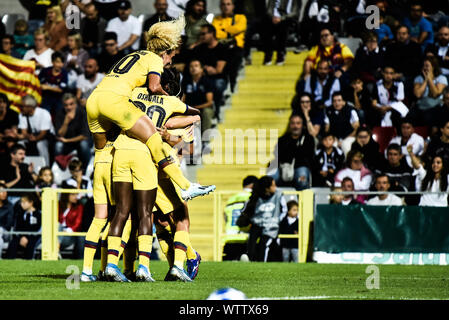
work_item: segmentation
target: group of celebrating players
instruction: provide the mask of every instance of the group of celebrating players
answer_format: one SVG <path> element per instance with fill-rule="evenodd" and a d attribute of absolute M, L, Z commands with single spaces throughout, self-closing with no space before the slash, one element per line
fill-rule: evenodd
<path fill-rule="evenodd" d="M 115 64 L 89 97 L 86 106 L 89 128 L 93 135 L 95 148 L 93 190 L 95 209 L 95 216 L 85 238 L 84 261 L 81 281 L 87 282 L 101 280 L 121 282 L 137 281 L 154 282 L 150 270 L 150 257 L 153 239 L 153 221 L 156 227 L 156 234 L 162 251 L 165 255 L 170 267 L 165 280 L 190 282 L 196 277 L 201 257 L 191 246 L 189 234 L 189 215 L 185 201 L 215 191 L 215 185 L 205 186 L 191 182 L 184 177 L 177 160 L 178 148 L 184 144 L 191 144 L 193 140 L 192 125 L 199 120 L 199 110 L 186 105 L 178 97 L 181 91 L 179 75 L 176 70 L 167 68 L 181 39 L 181 33 L 185 25 L 184 17 L 180 16 L 177 20 L 155 23 L 146 34 L 147 49 L 130 53 Z M 93 275 L 92 268 L 94 257 L 101 235 L 101 267 L 98 276 Z M 123 273 L 117 266 L 122 253 L 124 264 Z M 115 204 L 115 211 L 108 224 L 108 211 Z M 135 271 L 136 254 L 138 257 L 138 266 Z M 184 261 L 188 267 L 184 271 Z"/>

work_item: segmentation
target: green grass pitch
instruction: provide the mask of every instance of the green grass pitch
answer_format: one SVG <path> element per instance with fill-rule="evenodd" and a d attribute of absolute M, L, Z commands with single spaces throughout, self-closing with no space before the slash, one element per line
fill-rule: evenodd
<path fill-rule="evenodd" d="M 366 273 L 367 265 L 343 265 L 275 263 L 207 262 L 201 262 L 198 278 L 192 283 L 166 282 L 162 281 L 167 271 L 167 263 L 162 261 L 152 261 L 151 267 L 156 283 L 80 283 L 80 289 L 66 289 L 66 269 L 68 265 L 82 266 L 82 261 L 72 260 L 48 261 L 0 260 L 0 299 L 138 299 L 151 300 L 155 299 L 172 300 L 204 299 L 214 290 L 223 287 L 231 287 L 241 290 L 250 298 L 285 299 L 449 299 L 449 266 L 424 266 L 378 265 L 380 278 L 379 289 L 366 289 L 366 279 L 371 275 Z M 93 268 L 98 268 L 97 260 Z"/>

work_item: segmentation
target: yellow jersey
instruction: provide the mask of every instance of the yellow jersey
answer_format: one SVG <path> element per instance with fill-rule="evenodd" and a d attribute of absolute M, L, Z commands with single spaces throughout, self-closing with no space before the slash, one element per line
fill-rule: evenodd
<path fill-rule="evenodd" d="M 103 79 L 98 85 L 95 90 L 112 92 L 118 95 L 131 97 L 132 91 L 137 87 L 144 86 L 147 80 L 147 76 L 153 73 L 160 76 L 163 71 L 163 61 L 161 57 L 150 51 L 140 50 L 127 55 L 113 65 Z"/>

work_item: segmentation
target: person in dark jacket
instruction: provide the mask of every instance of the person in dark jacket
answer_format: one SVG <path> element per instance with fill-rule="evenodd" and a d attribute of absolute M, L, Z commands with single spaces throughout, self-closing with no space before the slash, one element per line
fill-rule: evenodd
<path fill-rule="evenodd" d="M 288 210 L 287 215 L 280 223 L 279 230 L 279 234 L 298 234 L 298 204 L 295 200 L 287 202 L 287 206 Z M 298 239 L 281 239 L 280 244 L 282 249 L 283 261 L 286 262 L 298 262 Z"/>
<path fill-rule="evenodd" d="M 363 154 L 363 158 L 365 166 L 373 172 L 383 164 L 384 158 L 380 152 L 380 147 L 378 143 L 373 139 L 370 129 L 364 126 L 358 128 L 356 134 L 356 139 L 351 146 L 351 150 L 359 151 Z"/>
<path fill-rule="evenodd" d="M 322 136 L 321 144 L 315 154 L 313 162 L 313 174 L 312 176 L 313 186 L 318 187 L 332 187 L 334 183 L 334 177 L 337 172 L 343 168 L 345 160 L 342 150 L 337 147 L 334 147 L 335 139 L 332 133 L 327 133 Z"/>

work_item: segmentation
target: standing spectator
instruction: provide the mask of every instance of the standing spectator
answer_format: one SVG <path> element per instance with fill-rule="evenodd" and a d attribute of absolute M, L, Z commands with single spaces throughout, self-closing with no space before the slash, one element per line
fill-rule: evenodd
<path fill-rule="evenodd" d="M 352 144 L 355 140 L 356 132 L 359 126 L 359 119 L 356 110 L 345 102 L 341 92 L 335 92 L 332 96 L 332 106 L 326 109 L 325 126 L 325 132 L 330 132 L 337 138 L 339 147 L 343 150 L 344 154 L 347 154 L 350 149 Z"/>
<path fill-rule="evenodd" d="M 367 83 L 372 82 L 376 82 L 378 78 L 380 78 L 381 69 L 384 65 L 385 47 L 379 47 L 377 34 L 373 32 L 369 32 L 365 37 L 364 41 L 364 45 L 358 48 L 354 60 L 353 67 L 352 71 L 358 75 L 363 82 Z"/>
<path fill-rule="evenodd" d="M 32 47 L 33 47 L 34 43 L 33 35 L 29 33 L 27 21 L 20 19 L 16 21 L 14 29 L 14 35 L 15 49 L 20 59 L 21 58 L 22 59 L 27 51 Z"/>
<path fill-rule="evenodd" d="M 67 38 L 69 31 L 66 26 L 65 20 L 62 14 L 61 7 L 59 5 L 47 8 L 47 14 L 46 21 L 44 25 L 44 29 L 48 32 L 49 38 L 49 47 L 56 51 L 59 51 L 64 48 L 67 44 Z"/>
<path fill-rule="evenodd" d="M 442 158 L 445 164 L 449 164 L 449 119 L 440 126 L 440 136 L 436 136 L 432 137 L 427 147 L 424 157 L 425 162 L 428 164 L 433 157 L 438 156 Z"/>
<path fill-rule="evenodd" d="M 14 222 L 14 211 L 12 203 L 8 199 L 8 192 L 4 189 L 7 189 L 6 185 L 2 182 L 0 182 L 0 260 L 2 255 L 1 253 L 3 249 L 4 242 L 9 242 L 9 235 L 2 235 L 6 231 L 10 231 L 13 226 Z"/>
<path fill-rule="evenodd" d="M 373 139 L 371 132 L 369 128 L 364 126 L 357 129 L 356 135 L 356 139 L 351 146 L 351 150 L 360 151 L 363 155 L 364 163 L 367 168 L 373 171 L 381 165 L 384 159 L 384 158 L 380 152 L 380 148 L 378 143 Z"/>
<path fill-rule="evenodd" d="M 410 15 L 404 19 L 404 24 L 408 27 L 410 31 L 411 40 L 417 43 L 421 46 L 423 53 L 428 44 L 433 44 L 433 32 L 432 25 L 423 15 L 423 9 L 421 1 L 413 1 L 410 5 Z"/>
<path fill-rule="evenodd" d="M 88 52 L 90 56 L 97 56 L 100 52 L 101 46 L 103 42 L 105 31 L 107 24 L 106 20 L 100 16 L 96 7 L 95 3 L 88 3 L 85 8 L 86 12 L 86 16 L 81 21 L 80 30 L 83 41 L 83 46 Z"/>
<path fill-rule="evenodd" d="M 20 198 L 20 205 L 15 206 L 14 211 L 14 231 L 37 232 L 41 230 L 41 224 L 42 216 L 41 212 L 38 208 L 38 201 L 34 193 L 27 193 Z M 33 259 L 37 245 L 41 238 L 41 235 L 14 235 L 10 243 L 9 244 L 6 256 L 10 259 L 15 259 L 17 255 L 19 248 L 20 247 L 24 249 L 24 259 Z"/>
<path fill-rule="evenodd" d="M 316 152 L 313 162 L 313 172 L 312 181 L 314 187 L 332 187 L 334 184 L 334 178 L 335 174 L 343 168 L 344 162 L 344 155 L 340 148 L 334 147 L 335 137 L 331 133 L 327 133 L 322 136 L 321 143 Z"/>
<path fill-rule="evenodd" d="M 275 151 L 275 156 L 279 166 L 273 176 L 274 179 L 277 185 L 288 185 L 292 186 L 297 190 L 302 190 L 310 187 L 310 178 L 313 158 L 314 154 L 315 144 L 313 137 L 304 129 L 303 120 L 299 115 L 294 114 L 290 116 L 287 132 L 279 138 Z"/>
<path fill-rule="evenodd" d="M 424 148 L 424 140 L 421 136 L 414 132 L 414 127 L 412 119 L 408 117 L 403 120 L 401 124 L 401 134 L 393 138 L 392 139 L 389 144 L 393 144 L 394 143 L 400 145 L 402 149 L 402 154 L 406 155 L 406 159 L 409 166 L 412 166 L 411 158 L 408 156 L 407 147 L 411 145 L 413 149 L 413 153 L 420 156 L 423 154 Z"/>
<path fill-rule="evenodd" d="M 148 32 L 152 25 L 159 22 L 166 21 L 170 21 L 174 19 L 174 18 L 169 16 L 167 13 L 168 3 L 167 5 L 167 0 L 155 0 L 154 3 L 154 7 L 156 11 L 155 14 L 150 17 L 144 21 L 143 26 L 143 33 Z M 146 49 L 146 44 L 147 42 L 144 36 L 140 38 L 140 48 L 147 50 Z"/>
<path fill-rule="evenodd" d="M 68 86 L 68 75 L 67 70 L 63 68 L 64 62 L 62 53 L 55 51 L 51 56 L 52 66 L 47 68 L 42 69 L 39 75 L 39 79 L 41 84 L 41 88 L 43 92 L 42 97 L 42 102 L 41 106 L 48 111 L 53 115 L 61 109 L 62 107 L 61 99 L 62 95 Z"/>
<path fill-rule="evenodd" d="M 372 174 L 370 170 L 366 168 L 363 164 L 363 154 L 359 151 L 350 151 L 347 156 L 346 163 L 346 167 L 338 172 L 335 177 L 335 181 L 334 185 L 337 187 L 342 186 L 342 182 L 345 177 L 349 177 L 353 182 L 354 186 L 354 190 L 359 191 L 368 191 L 372 181 Z"/>
<path fill-rule="evenodd" d="M 279 229 L 279 234 L 298 234 L 299 225 L 298 218 L 298 203 L 295 201 L 289 201 L 287 204 L 287 216 L 280 222 Z M 298 262 L 298 239 L 280 239 L 280 243 L 282 250 L 283 262 Z"/>
<path fill-rule="evenodd" d="M 138 50 L 139 46 L 139 39 L 142 32 L 142 24 L 135 16 L 131 15 L 132 10 L 131 6 L 131 2 L 127 0 L 120 0 L 118 8 L 118 17 L 115 18 L 109 21 L 106 28 L 106 32 L 114 32 L 117 34 L 118 50 L 120 51 L 122 50 L 126 53 L 130 53 L 131 51 Z"/>
<path fill-rule="evenodd" d="M 104 74 L 98 73 L 99 67 L 96 59 L 90 58 L 85 62 L 84 69 L 84 74 L 82 74 L 78 77 L 76 85 L 77 91 L 76 96 L 82 107 L 85 107 L 87 99 L 95 88 L 101 81 L 104 77 Z"/>
<path fill-rule="evenodd" d="M 7 97 L 4 93 L 0 93 L 0 143 L 5 143 L 7 138 L 17 138 L 18 114 L 9 107 L 9 101 Z"/>
<path fill-rule="evenodd" d="M 71 70 L 75 71 L 77 75 L 84 73 L 84 68 L 85 62 L 89 59 L 89 55 L 87 51 L 82 48 L 83 41 L 79 32 L 69 34 L 68 39 L 68 46 L 67 50 L 64 54 L 64 67 L 67 71 Z"/>
<path fill-rule="evenodd" d="M 50 136 L 54 134 L 54 131 L 50 113 L 46 110 L 37 106 L 37 103 L 34 97 L 30 95 L 27 95 L 22 98 L 22 110 L 19 116 L 19 124 L 18 129 L 22 131 L 18 136 L 19 139 L 24 140 L 27 147 L 27 151 L 29 155 L 38 155 L 44 158 L 46 165 L 50 165 L 49 144 Z"/>
<path fill-rule="evenodd" d="M 366 203 L 367 205 L 376 206 L 399 206 L 403 205 L 402 199 L 393 194 L 383 193 L 369 199 Z M 375 177 L 375 187 L 377 191 L 382 192 L 386 192 L 390 191 L 390 183 L 388 175 L 384 174 L 381 174 Z"/>
<path fill-rule="evenodd" d="M 35 48 L 27 51 L 24 56 L 22 60 L 35 60 L 36 64 L 35 74 L 38 75 L 42 68 L 46 68 L 51 66 L 52 62 L 51 57 L 54 51 L 48 47 L 48 40 L 49 40 L 47 32 L 42 28 L 40 28 L 34 32 L 34 40 Z"/>
<path fill-rule="evenodd" d="M 273 53 L 274 49 L 277 53 L 276 62 L 277 65 L 283 65 L 285 61 L 287 39 L 290 27 L 297 21 L 299 21 L 299 17 L 301 6 L 301 0 L 283 0 L 279 1 L 273 0 L 269 0 L 266 15 L 263 25 L 263 42 L 265 47 L 264 50 L 264 65 L 271 65 Z M 273 42 L 273 35 L 275 38 L 275 42 Z"/>
<path fill-rule="evenodd" d="M 246 16 L 243 14 L 235 14 L 234 11 L 235 7 L 234 0 L 220 0 L 220 6 L 221 14 L 214 17 L 212 24 L 215 27 L 217 40 L 227 43 L 229 50 L 228 63 L 226 66 L 226 72 L 229 77 L 231 92 L 234 92 L 238 72 L 243 60 L 243 53 L 245 33 L 247 26 Z"/>
<path fill-rule="evenodd" d="M 441 67 L 442 75 L 449 76 L 449 26 L 444 26 L 439 29 L 437 36 L 437 40 L 434 44 L 430 45 L 426 48 L 426 56 L 433 56 L 438 58 L 439 66 Z"/>
<path fill-rule="evenodd" d="M 325 114 L 323 109 L 317 107 L 312 99 L 311 95 L 307 93 L 304 93 L 299 96 L 299 103 L 295 99 L 292 103 L 293 113 L 300 115 L 306 123 L 307 131 L 312 137 L 317 138 L 320 133 L 324 127 Z"/>
<path fill-rule="evenodd" d="M 98 58 L 99 66 L 99 72 L 103 73 L 107 73 L 112 66 L 122 58 L 125 56 L 124 52 L 119 50 L 117 40 L 117 34 L 114 32 L 106 32 L 104 36 L 104 45 L 103 43 L 104 48 Z"/>
<path fill-rule="evenodd" d="M 72 158 L 69 163 L 68 166 L 71 176 L 71 177 L 67 179 L 62 182 L 61 187 L 65 189 L 69 188 L 82 189 L 92 189 L 92 184 L 91 180 L 87 177 L 83 175 L 83 164 L 80 160 L 76 158 Z M 92 197 L 92 193 L 78 193 L 78 200 L 79 198 L 84 206 L 88 200 Z"/>
<path fill-rule="evenodd" d="M 200 39 L 201 26 L 208 23 L 206 19 L 206 15 L 207 11 L 206 5 L 207 5 L 205 0 L 190 0 L 186 6 L 186 11 L 185 15 L 186 21 L 185 33 L 186 37 L 185 47 L 190 50 L 200 43 L 199 37 Z"/>
<path fill-rule="evenodd" d="M 89 140 L 90 135 L 87 123 L 87 117 L 84 107 L 78 106 L 75 96 L 70 93 L 65 93 L 62 98 L 63 104 L 63 109 L 56 114 L 55 121 L 56 142 L 54 147 L 55 149 L 55 156 L 62 155 L 67 155 L 76 150 L 79 158 L 83 164 L 83 169 L 84 171 L 89 163 L 91 152 Z"/>
<path fill-rule="evenodd" d="M 58 5 L 59 0 L 51 0 L 47 1 L 35 0 L 19 0 L 22 5 L 29 13 L 28 19 L 29 29 L 30 33 L 34 33 L 38 28 L 42 27 L 46 18 L 47 14 L 47 9 L 54 6 Z"/>
<path fill-rule="evenodd" d="M 212 120 L 214 115 L 213 102 L 213 86 L 208 77 L 203 74 L 203 67 L 199 60 L 191 60 L 189 66 L 189 75 L 182 79 L 182 89 L 184 93 L 183 101 L 188 105 L 196 108 L 201 111 L 201 134 L 212 127 Z"/>
<path fill-rule="evenodd" d="M 84 206 L 79 201 L 77 193 L 63 193 L 59 202 L 59 231 L 71 233 L 74 232 L 80 232 L 82 223 Z M 74 245 L 72 259 L 80 259 L 83 257 L 84 245 L 84 241 L 83 237 L 73 236 L 63 236 L 59 238 L 60 246 L 59 250 L 63 250 L 72 245 Z"/>

